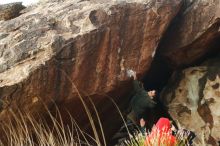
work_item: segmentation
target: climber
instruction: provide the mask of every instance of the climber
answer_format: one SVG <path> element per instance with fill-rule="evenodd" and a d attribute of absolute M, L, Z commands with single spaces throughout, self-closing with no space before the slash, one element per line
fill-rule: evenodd
<path fill-rule="evenodd" d="M 131 99 L 130 105 L 131 111 L 127 116 L 126 126 L 124 126 L 122 126 L 118 132 L 114 135 L 112 139 L 115 140 L 122 141 L 120 140 L 125 138 L 123 137 L 126 137 L 128 133 L 128 131 L 124 131 L 123 133 L 123 129 L 125 129 L 125 127 L 127 127 L 129 131 L 130 132 L 134 131 L 137 127 L 138 126 L 140 131 L 143 133 L 144 136 L 145 132 L 144 132 L 146 128 L 145 127 L 143 128 L 140 124 L 139 126 L 139 121 L 141 118 L 145 126 L 145 122 L 143 118 L 146 116 L 145 111 L 155 107 L 156 105 L 156 101 L 155 103 L 154 98 L 156 95 L 156 91 L 154 90 L 147 92 L 141 85 L 141 81 L 140 83 L 137 79 L 136 73 L 133 71 L 128 69 L 127 74 L 129 77 L 133 77 L 133 82 L 134 94 L 132 98 Z"/>
<path fill-rule="evenodd" d="M 134 95 L 131 100 L 130 104 L 131 108 L 131 112 L 127 115 L 128 119 L 129 119 L 134 123 L 140 122 L 139 121 L 140 119 L 144 117 L 144 115 L 145 111 L 154 108 L 156 105 L 156 101 L 155 103 L 154 98 L 156 95 L 156 91 L 154 90 L 148 92 L 143 88 L 144 87 L 139 85 L 141 84 L 137 79 L 137 77 L 135 72 L 131 70 L 127 70 L 129 71 L 127 72 L 130 77 L 133 77 Z"/>

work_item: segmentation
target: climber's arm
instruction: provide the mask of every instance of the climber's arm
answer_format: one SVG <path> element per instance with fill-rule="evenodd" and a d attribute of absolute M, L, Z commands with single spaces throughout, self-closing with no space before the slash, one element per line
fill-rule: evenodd
<path fill-rule="evenodd" d="M 136 93 L 140 91 L 142 88 L 140 86 L 140 82 L 137 80 L 133 80 L 133 86 L 134 90 Z"/>

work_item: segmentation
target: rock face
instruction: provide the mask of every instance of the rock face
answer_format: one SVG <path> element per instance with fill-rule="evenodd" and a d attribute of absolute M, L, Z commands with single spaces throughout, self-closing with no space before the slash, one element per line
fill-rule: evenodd
<path fill-rule="evenodd" d="M 16 17 L 20 15 L 21 9 L 22 11 L 25 7 L 23 6 L 21 2 L 15 2 L 17 3 L 13 3 L 2 5 L 0 5 L 0 20 L 8 20 Z"/>
<path fill-rule="evenodd" d="M 128 93 L 129 85 L 129 79 L 125 75 L 126 69 L 132 69 L 136 71 L 141 78 L 147 70 L 148 70 L 153 58 L 159 42 L 171 21 L 179 11 L 181 4 L 181 0 L 161 0 L 159 3 L 153 0 L 149 1 L 142 0 L 136 1 L 131 0 L 123 1 L 106 1 L 102 0 L 90 1 L 77 1 L 68 0 L 61 2 L 54 1 L 40 4 L 17 18 L 7 21 L 0 22 L 0 87 L 1 107 L 0 120 L 4 121 L 9 109 L 18 109 L 28 111 L 32 113 L 40 112 L 43 106 L 41 100 L 50 108 L 53 99 L 61 109 L 67 108 L 73 114 L 76 119 L 83 119 L 82 113 L 83 109 L 80 103 L 77 92 L 76 87 L 82 95 L 91 96 L 100 111 L 100 115 L 107 114 L 104 124 L 118 121 L 111 115 L 113 107 L 104 102 L 106 98 L 105 94 L 112 95 L 117 95 L 119 101 L 125 100 Z M 108 128 L 113 128 L 111 126 L 107 125 Z"/>
<path fill-rule="evenodd" d="M 218 40 L 220 37 L 219 29 L 220 25 L 220 9 L 219 11 L 220 4 L 220 0 L 184 0 L 185 5 L 184 8 L 173 23 L 165 37 L 165 38 L 161 44 L 161 50 L 163 55 L 166 59 L 174 68 L 182 66 L 189 65 L 196 62 L 200 59 L 207 55 L 207 53 L 213 53 L 216 49 L 220 49 L 215 47 L 219 42 Z"/>
<path fill-rule="evenodd" d="M 167 106 L 169 110 L 170 115 L 182 126 L 188 129 L 195 131 L 197 138 L 195 142 L 199 145 L 208 145 L 217 146 L 217 143 L 220 139 L 220 112 L 219 108 L 220 100 L 220 71 L 219 67 L 220 65 L 219 60 L 212 60 L 200 66 L 196 67 L 191 67 L 182 71 L 175 73 L 172 77 L 168 86 L 164 89 L 161 97 L 163 101 Z"/>

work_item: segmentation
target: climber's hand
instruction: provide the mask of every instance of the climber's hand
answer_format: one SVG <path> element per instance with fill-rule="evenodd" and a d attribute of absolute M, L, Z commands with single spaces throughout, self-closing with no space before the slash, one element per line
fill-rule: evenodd
<path fill-rule="evenodd" d="M 146 123 L 144 119 L 142 117 L 140 120 L 140 125 L 141 127 L 145 127 L 145 123 Z"/>
<path fill-rule="evenodd" d="M 127 76 L 129 77 L 133 77 L 135 81 L 137 79 L 136 74 L 136 72 L 130 69 L 128 70 L 127 71 Z"/>

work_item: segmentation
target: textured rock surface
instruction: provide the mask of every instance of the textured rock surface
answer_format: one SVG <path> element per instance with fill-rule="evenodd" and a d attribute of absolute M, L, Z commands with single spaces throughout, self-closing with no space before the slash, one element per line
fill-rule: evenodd
<path fill-rule="evenodd" d="M 208 53 L 212 52 L 219 48 L 215 47 L 219 41 L 220 35 L 219 31 L 220 23 L 220 0 L 185 0 L 185 7 L 176 19 L 166 35 L 164 40 L 161 45 L 163 52 L 163 56 L 165 56 L 168 61 L 173 67 L 177 67 L 191 64 L 196 62 L 203 57 Z"/>
<path fill-rule="evenodd" d="M 203 65 L 196 67 L 192 67 L 176 73 L 173 75 L 168 86 L 164 89 L 161 97 L 164 102 L 169 108 L 169 112 L 174 119 L 182 126 L 188 129 L 195 131 L 197 138 L 195 142 L 199 145 L 210 145 L 217 146 L 217 143 L 220 139 L 220 111 L 219 107 L 220 101 L 220 67 L 219 69 L 220 63 L 219 59 L 217 60 L 212 60 L 207 62 Z"/>
<path fill-rule="evenodd" d="M 107 128 L 114 128 L 109 123 L 113 124 L 117 121 L 112 114 L 113 107 L 105 101 L 106 97 L 103 94 L 117 95 L 117 99 L 124 102 L 129 88 L 129 79 L 125 77 L 125 73 L 126 69 L 135 69 L 141 78 L 146 71 L 147 71 L 151 63 L 160 40 L 174 16 L 176 15 L 181 5 L 180 0 L 162 0 L 159 3 L 153 0 L 149 1 L 140 0 L 136 1 L 131 0 L 123 1 L 106 1 L 102 0 L 90 1 L 77 1 L 67 0 L 63 2 L 47 2 L 34 7 L 22 15 L 12 20 L 0 22 L 0 95 L 2 103 L 0 116 L 0 120 L 3 120 L 7 114 L 8 109 L 15 109 L 19 108 L 32 113 L 39 112 L 42 108 L 41 99 L 48 107 L 52 104 L 51 100 L 55 101 L 61 109 L 68 108 L 73 115 L 77 119 L 83 118 L 82 113 L 82 107 L 78 98 L 77 91 L 71 87 L 70 79 L 79 90 L 81 94 L 89 95 L 96 102 L 101 115 L 108 114 L 104 122 Z"/>
<path fill-rule="evenodd" d="M 15 2 L 17 3 L 12 3 L 8 4 L 0 5 L 0 20 L 8 20 L 16 17 L 20 15 L 21 10 L 23 10 L 25 8 L 22 4 L 21 2 Z"/>

